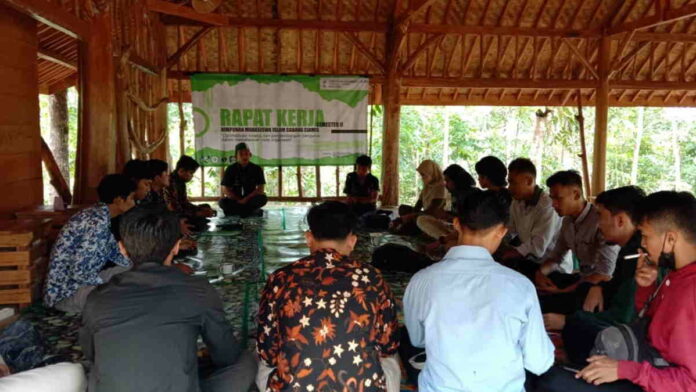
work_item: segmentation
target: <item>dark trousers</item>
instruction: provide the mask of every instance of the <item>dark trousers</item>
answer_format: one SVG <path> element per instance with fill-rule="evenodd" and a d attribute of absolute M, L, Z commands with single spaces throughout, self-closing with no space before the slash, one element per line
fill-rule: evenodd
<path fill-rule="evenodd" d="M 248 392 L 255 379 L 257 370 L 257 361 L 251 353 L 246 352 L 241 354 L 238 360 L 235 364 L 215 370 L 210 375 L 201 374 L 202 377 L 199 383 L 202 392 Z"/>
<path fill-rule="evenodd" d="M 568 315 L 580 310 L 591 285 L 586 283 L 581 283 L 574 291 L 566 293 L 540 294 L 540 302 L 542 313 L 558 313 Z M 577 283 L 582 277 L 578 274 L 565 274 L 557 272 L 553 272 L 547 276 L 557 287 L 562 289 Z"/>
<path fill-rule="evenodd" d="M 267 204 L 268 199 L 266 195 L 256 195 L 246 202 L 245 204 L 241 204 L 234 200 L 228 198 L 224 198 L 219 201 L 219 206 L 224 212 L 225 216 L 233 216 L 247 217 L 257 212 L 259 209 Z"/>
<path fill-rule="evenodd" d="M 640 392 L 644 390 L 628 381 L 622 380 L 612 383 L 595 386 L 584 381 L 585 380 L 575 378 L 575 373 L 564 369 L 555 365 L 547 373 L 540 377 L 537 383 L 537 392 Z"/>
<path fill-rule="evenodd" d="M 367 213 L 374 212 L 376 209 L 376 205 L 372 203 L 349 203 L 349 205 L 352 211 L 355 215 L 359 217 Z"/>
<path fill-rule="evenodd" d="M 583 367 L 587 364 L 586 360 L 589 356 L 594 344 L 597 335 L 604 329 L 612 326 L 612 323 L 603 320 L 590 313 L 581 312 L 577 312 L 566 318 L 565 328 L 562 331 L 562 336 L 566 353 L 569 360 L 573 363 Z"/>

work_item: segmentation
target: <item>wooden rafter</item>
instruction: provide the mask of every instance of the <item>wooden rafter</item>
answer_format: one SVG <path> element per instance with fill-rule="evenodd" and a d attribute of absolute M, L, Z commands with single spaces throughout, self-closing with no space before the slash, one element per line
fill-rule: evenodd
<path fill-rule="evenodd" d="M 599 76 L 594 68 L 587 59 L 569 39 L 563 38 L 562 41 L 564 43 L 587 70 L 591 74 L 593 75 L 595 79 L 599 79 Z"/>
<path fill-rule="evenodd" d="M 415 49 L 403 64 L 400 68 L 400 73 L 402 74 L 409 70 L 415 63 L 418 59 L 431 45 L 442 42 L 445 37 L 444 33 L 443 34 L 435 35 L 428 38 L 420 45 Z"/>
<path fill-rule="evenodd" d="M 21 13 L 27 14 L 34 19 L 68 35 L 73 38 L 84 40 L 90 35 L 90 28 L 89 23 L 66 11 L 62 8 L 55 5 L 55 4 L 45 0 L 0 0 L 0 3 L 5 4 Z"/>
<path fill-rule="evenodd" d="M 195 34 L 185 43 L 171 56 L 167 60 L 166 66 L 169 68 L 173 67 L 178 62 L 180 58 L 184 55 L 195 45 L 208 33 L 213 30 L 213 27 L 208 26 L 202 28 Z"/>
<path fill-rule="evenodd" d="M 366 57 L 368 61 L 378 68 L 380 72 L 385 73 L 385 66 L 383 62 L 361 41 L 357 35 L 347 32 L 343 32 L 344 37 L 346 37 L 357 49 L 360 52 Z"/>
<path fill-rule="evenodd" d="M 659 6 L 663 2 L 658 0 L 652 3 L 656 5 L 656 10 L 655 15 L 644 17 L 640 19 L 609 28 L 607 34 L 612 35 L 633 30 L 640 30 L 658 26 L 695 16 L 696 16 L 696 4 L 687 4 L 675 9 Z"/>
<path fill-rule="evenodd" d="M 77 62 L 69 59 L 63 55 L 52 50 L 47 48 L 39 48 L 37 52 L 37 58 L 42 59 L 72 70 L 75 71 L 77 70 Z"/>
<path fill-rule="evenodd" d="M 150 11 L 157 12 L 162 14 L 169 15 L 209 25 L 220 26 L 229 25 L 228 17 L 223 15 L 210 13 L 206 14 L 198 13 L 192 8 L 183 4 L 178 4 L 162 0 L 146 0 L 146 5 Z"/>

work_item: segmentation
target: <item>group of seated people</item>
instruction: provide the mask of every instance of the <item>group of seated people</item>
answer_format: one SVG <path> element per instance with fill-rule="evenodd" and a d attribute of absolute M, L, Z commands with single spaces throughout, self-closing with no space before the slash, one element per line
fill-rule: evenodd
<path fill-rule="evenodd" d="M 398 391 L 401 373 L 396 355 L 404 344 L 425 349 L 426 361 L 417 381 L 420 391 L 696 391 L 696 297 L 696 263 L 696 198 L 687 192 L 663 191 L 648 195 L 634 185 L 601 192 L 592 203 L 585 199 L 581 176 L 575 171 L 559 171 L 545 180 L 548 191 L 537 185 L 537 171 L 530 159 L 518 158 L 506 165 L 494 156 L 485 157 L 475 165 L 479 185 L 462 166 L 452 165 L 442 172 L 436 162 L 426 160 L 418 167 L 424 186 L 414 207 L 402 206 L 390 229 L 400 234 L 421 234 L 431 239 L 429 250 L 440 249 L 445 257 L 412 276 L 400 305 L 377 268 L 350 258 L 356 244 L 359 216 L 375 212 L 380 182 L 370 173 L 371 159 L 362 155 L 345 183 L 346 202 L 324 202 L 309 209 L 305 237 L 310 255 L 273 272 L 267 281 L 259 303 L 256 357 L 244 351 L 226 318 L 221 297 L 205 278 L 193 276 L 172 262 L 193 232 L 215 213 L 211 206 L 191 204 L 186 195 L 186 185 L 200 165 L 184 155 L 170 174 L 165 161 L 130 161 L 121 174 L 107 175 L 98 186 L 99 203 L 76 214 L 62 230 L 52 251 L 44 303 L 65 312 L 82 313 L 81 346 L 90 364 L 89 387 L 90 391 L 247 391 L 253 382 L 266 391 Z M 254 216 L 266 204 L 264 170 L 250 162 L 251 153 L 245 144 L 237 145 L 237 162 L 226 169 L 222 183 L 224 196 L 219 205 L 226 215 Z M 611 357 L 613 351 L 596 349 L 608 327 L 627 326 L 641 353 L 627 358 Z M 561 333 L 568 366 L 556 366 L 550 330 Z M 210 363 L 199 364 L 197 339 L 204 340 Z M 397 309 L 402 308 L 405 328 L 400 328 Z"/>

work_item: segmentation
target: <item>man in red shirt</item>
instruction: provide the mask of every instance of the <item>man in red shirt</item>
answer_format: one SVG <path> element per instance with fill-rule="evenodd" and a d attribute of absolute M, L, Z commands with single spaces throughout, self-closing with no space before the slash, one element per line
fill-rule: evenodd
<path fill-rule="evenodd" d="M 590 364 L 576 374 L 577 383 L 569 382 L 567 374 L 561 376 L 557 368 L 541 381 L 539 391 L 626 391 L 679 392 L 696 391 L 696 223 L 696 198 L 688 192 L 663 191 L 652 194 L 645 199 L 640 208 L 642 240 L 642 247 L 648 252 L 640 258 L 636 272 L 637 290 L 635 300 L 637 309 L 642 309 L 650 297 L 658 290 L 654 300 L 649 306 L 646 315 L 650 320 L 648 331 L 649 343 L 670 366 L 658 368 L 647 362 L 617 361 L 604 356 L 595 356 L 588 359 Z M 665 278 L 664 284 L 659 287 L 655 284 L 657 277 L 657 268 L 646 263 L 646 258 L 672 270 Z"/>

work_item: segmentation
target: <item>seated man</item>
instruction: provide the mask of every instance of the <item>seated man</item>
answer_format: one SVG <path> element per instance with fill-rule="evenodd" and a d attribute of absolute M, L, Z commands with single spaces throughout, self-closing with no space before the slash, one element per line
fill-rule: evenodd
<path fill-rule="evenodd" d="M 636 289 L 634 277 L 636 268 L 636 259 L 624 259 L 625 257 L 637 254 L 640 246 L 641 234 L 637 229 L 637 208 L 645 197 L 645 193 L 639 187 L 627 186 L 599 193 L 595 202 L 599 215 L 599 229 L 606 241 L 622 246 L 616 261 L 616 268 L 612 280 L 600 284 L 603 288 L 603 298 L 596 302 L 599 313 L 592 313 L 595 309 L 588 311 L 579 311 L 569 316 L 552 313 L 544 315 L 546 327 L 553 330 L 562 330 L 564 345 L 569 360 L 576 364 L 584 364 L 594 344 L 596 336 L 602 330 L 613 325 L 632 322 L 637 316 L 633 306 L 633 300 Z"/>
<path fill-rule="evenodd" d="M 203 231 L 206 225 L 205 218 L 213 216 L 215 212 L 208 204 L 198 205 L 194 205 L 188 199 L 186 187 L 186 183 L 191 181 L 195 172 L 200 166 L 196 160 L 183 154 L 178 161 L 173 172 L 171 173 L 169 186 L 163 189 L 163 196 L 168 209 L 176 213 L 181 217 L 186 218 L 190 224 L 194 226 L 197 231 Z"/>
<path fill-rule="evenodd" d="M 152 159 L 147 162 L 149 169 L 153 176 L 151 184 L 151 189 L 143 201 L 143 203 L 152 204 L 158 204 L 165 205 L 164 196 L 164 189 L 170 185 L 170 177 L 168 171 L 168 163 L 162 160 L 156 159 Z"/>
<path fill-rule="evenodd" d="M 124 391 L 224 391 L 247 392 L 256 373 L 256 364 L 251 353 L 244 353 L 234 337 L 232 329 L 226 320 L 221 299 L 214 287 L 203 277 L 190 276 L 171 266 L 172 260 L 178 251 L 180 234 L 178 217 L 172 213 L 157 207 L 142 206 L 124 215 L 121 227 L 120 251 L 133 261 L 134 267 L 92 292 L 88 299 L 83 315 L 80 342 L 87 360 L 93 363 L 89 378 L 89 390 L 95 392 Z M 200 382 L 196 355 L 199 335 L 205 343 L 216 370 Z"/>
<path fill-rule="evenodd" d="M 420 392 L 449 391 L 487 392 L 492 391 L 519 392 L 524 390 L 525 369 L 535 374 L 544 373 L 554 362 L 554 348 L 544 328 L 536 292 L 529 280 L 520 274 L 495 262 L 491 255 L 498 247 L 507 231 L 508 205 L 503 196 L 491 191 L 473 193 L 460 203 L 454 225 L 459 234 L 457 246 L 451 248 L 443 260 L 417 273 L 408 284 L 404 299 L 405 324 L 412 344 L 417 347 L 425 347 L 427 360 L 418 380 Z"/>
<path fill-rule="evenodd" d="M 385 391 L 387 381 L 379 357 L 393 356 L 397 351 L 399 339 L 396 304 L 389 288 L 378 270 L 368 264 L 353 261 L 348 258 L 358 238 L 353 233 L 358 220 L 346 204 L 338 202 L 326 202 L 311 208 L 307 216 L 309 228 L 305 235 L 311 255 L 276 271 L 269 279 L 264 289 L 259 306 L 257 344 L 258 353 L 264 365 L 274 368 L 267 383 L 266 391 L 337 391 L 342 390 Z"/>
<path fill-rule="evenodd" d="M 238 143 L 235 148 L 235 154 L 236 162 L 226 168 L 221 184 L 224 196 L 226 196 L 219 201 L 219 205 L 223 210 L 226 216 L 235 215 L 243 217 L 261 213 L 261 208 L 266 204 L 268 200 L 264 192 L 265 180 L 263 169 L 250 161 L 252 155 L 249 149 L 245 143 Z"/>
<path fill-rule="evenodd" d="M 561 220 L 552 207 L 552 201 L 548 194 L 536 184 L 536 169 L 532 161 L 526 158 L 517 158 L 508 165 L 508 174 L 509 190 L 513 199 L 510 209 L 510 219 L 508 223 L 508 227 L 512 234 L 517 236 L 519 243 L 504 253 L 502 258 L 504 262 L 515 264 L 523 274 L 527 269 L 535 270 L 539 262 L 550 247 L 560 228 Z"/>
<path fill-rule="evenodd" d="M 131 159 L 124 166 L 122 174 L 126 176 L 136 184 L 136 190 L 134 194 L 134 199 L 137 204 L 141 203 L 151 191 L 151 185 L 153 181 L 154 175 L 151 168 L 147 162 L 139 159 Z"/>
<path fill-rule="evenodd" d="M 356 159 L 355 166 L 355 171 L 348 174 L 345 183 L 343 192 L 347 195 L 347 202 L 355 214 L 359 216 L 376 210 L 376 204 L 379 192 L 379 180 L 370 172 L 372 163 L 371 157 L 365 155 L 361 155 Z"/>
<path fill-rule="evenodd" d="M 670 366 L 658 368 L 648 362 L 618 361 L 602 355 L 589 358 L 589 365 L 576 374 L 555 368 L 540 379 L 539 391 L 617 391 L 685 392 L 696 390 L 696 325 L 696 299 L 694 295 L 696 288 L 696 237 L 696 199 L 688 192 L 663 191 L 649 195 L 641 204 L 639 211 L 639 228 L 642 234 L 642 247 L 648 252 L 638 260 L 635 279 L 638 286 L 635 298 L 635 310 L 643 310 L 647 304 L 646 316 L 649 320 L 646 341 Z M 663 285 L 657 285 L 658 270 L 655 264 L 673 270 L 665 277 Z"/>
<path fill-rule="evenodd" d="M 44 304 L 66 312 L 77 313 L 82 311 L 88 294 L 98 285 L 108 281 L 113 276 L 130 268 L 130 261 L 119 252 L 116 240 L 111 231 L 111 219 L 123 214 L 134 206 L 133 196 L 137 186 L 129 179 L 121 174 L 112 174 L 104 177 L 99 184 L 97 191 L 99 195 L 100 203 L 79 212 L 72 217 L 61 230 L 51 252 L 44 297 Z M 104 269 L 108 262 L 115 263 L 113 267 Z"/>
<path fill-rule="evenodd" d="M 619 246 L 607 244 L 598 228 L 599 214 L 596 207 L 586 201 L 583 194 L 582 179 L 578 172 L 571 170 L 557 172 L 547 179 L 546 183 L 549 188 L 553 207 L 562 219 L 562 225 L 556 243 L 544 259 L 542 264 L 535 274 L 535 282 L 538 288 L 544 292 L 540 299 L 543 313 L 554 313 L 569 314 L 581 308 L 590 311 L 595 309 L 602 298 L 602 283 L 610 280 L 614 271 Z M 577 260 L 573 265 L 562 265 L 565 255 L 570 251 Z"/>

